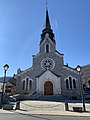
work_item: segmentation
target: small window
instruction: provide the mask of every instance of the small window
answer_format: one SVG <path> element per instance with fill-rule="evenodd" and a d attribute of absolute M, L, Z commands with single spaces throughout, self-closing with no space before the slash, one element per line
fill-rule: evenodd
<path fill-rule="evenodd" d="M 47 53 L 51 52 L 49 50 L 49 44 L 46 44 L 46 53 Z"/>
<path fill-rule="evenodd" d="M 90 86 L 90 79 L 88 82 L 89 88 Z"/>
<path fill-rule="evenodd" d="M 74 78 L 73 80 L 73 87 L 75 90 L 76 86 L 76 82 Z"/>
<path fill-rule="evenodd" d="M 66 88 L 69 89 L 68 79 L 66 79 Z"/>
<path fill-rule="evenodd" d="M 70 89 L 72 89 L 72 77 L 69 77 Z"/>
<path fill-rule="evenodd" d="M 22 89 L 25 90 L 25 79 L 22 83 Z"/>
<path fill-rule="evenodd" d="M 28 90 L 28 86 L 29 78 L 26 78 L 26 90 Z"/>
<path fill-rule="evenodd" d="M 29 89 L 32 89 L 32 80 L 30 80 L 29 83 Z"/>

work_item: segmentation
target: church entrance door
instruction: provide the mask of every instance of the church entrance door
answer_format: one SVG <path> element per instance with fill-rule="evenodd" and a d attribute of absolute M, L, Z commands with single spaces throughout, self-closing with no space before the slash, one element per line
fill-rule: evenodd
<path fill-rule="evenodd" d="M 44 88 L 44 95 L 53 95 L 53 83 L 49 81 L 47 81 L 46 83 L 45 81 Z"/>

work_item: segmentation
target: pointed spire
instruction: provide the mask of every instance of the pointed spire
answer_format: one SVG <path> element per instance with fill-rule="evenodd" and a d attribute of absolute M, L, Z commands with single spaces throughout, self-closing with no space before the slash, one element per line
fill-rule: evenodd
<path fill-rule="evenodd" d="M 41 41 L 40 42 L 41 44 L 44 39 L 46 33 L 48 33 L 50 38 L 51 38 L 51 40 L 55 43 L 53 30 L 51 28 L 49 17 L 47 5 L 46 6 L 46 17 L 44 26 L 42 32 L 41 37 Z M 46 1 L 46 3 L 47 3 L 47 2 Z"/>
<path fill-rule="evenodd" d="M 48 8 L 47 4 L 48 6 L 48 1 L 46 0 L 46 4 L 45 2 L 46 6 L 46 18 L 44 28 L 45 30 L 45 28 L 50 29 L 51 28 L 50 23 L 48 12 Z"/>
<path fill-rule="evenodd" d="M 50 20 L 49 21 L 48 9 L 46 7 L 46 18 L 45 22 L 44 29 L 51 29 Z"/>

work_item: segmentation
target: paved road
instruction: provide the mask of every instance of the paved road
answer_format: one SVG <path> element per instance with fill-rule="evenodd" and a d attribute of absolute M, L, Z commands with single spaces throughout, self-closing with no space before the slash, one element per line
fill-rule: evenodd
<path fill-rule="evenodd" d="M 13 114 L 0 114 L 0 120 L 90 120 L 90 117 L 73 117 L 59 116 L 51 116 L 37 115 L 33 115 L 27 116 L 29 115 L 23 115 L 15 113 Z"/>

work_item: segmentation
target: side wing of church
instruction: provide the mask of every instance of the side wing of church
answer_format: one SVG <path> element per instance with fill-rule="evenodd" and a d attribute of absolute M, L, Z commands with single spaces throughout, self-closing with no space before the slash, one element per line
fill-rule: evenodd
<path fill-rule="evenodd" d="M 36 99 L 45 96 L 57 96 L 61 97 L 63 96 L 69 98 L 76 98 L 76 99 L 80 98 L 81 94 L 81 83 L 80 76 L 76 70 L 72 68 L 67 65 L 64 65 L 63 54 L 59 53 L 56 49 L 56 44 L 54 34 L 52 29 L 51 28 L 48 11 L 48 9 L 46 9 L 46 18 L 44 27 L 41 34 L 40 45 L 39 44 L 40 49 L 38 54 L 34 55 L 33 56 L 33 64 L 30 68 L 23 71 L 22 72 L 19 68 L 17 74 L 17 80 L 16 91 L 20 96 L 21 99 L 32 99 L 30 98 Z"/>

